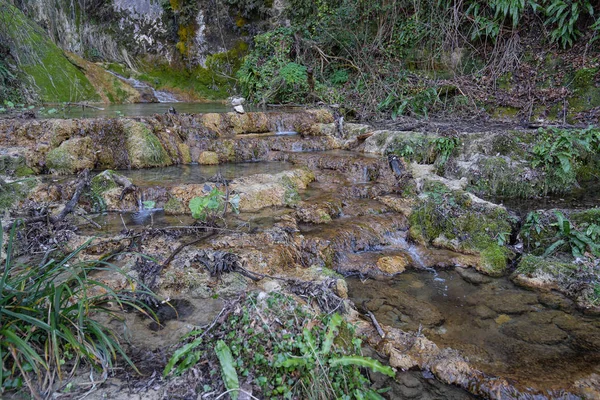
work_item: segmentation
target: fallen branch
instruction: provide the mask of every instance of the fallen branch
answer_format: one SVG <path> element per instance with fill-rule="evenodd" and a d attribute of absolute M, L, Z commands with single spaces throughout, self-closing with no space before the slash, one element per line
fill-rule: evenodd
<path fill-rule="evenodd" d="M 381 338 L 384 339 L 385 337 L 385 333 L 381 327 L 373 313 L 371 311 L 367 311 L 367 316 L 369 316 L 373 324 Z"/>
<path fill-rule="evenodd" d="M 210 231 L 205 235 L 201 237 L 190 242 L 184 243 L 177 247 L 173 252 L 165 261 L 162 265 L 162 268 L 166 268 L 172 261 L 177 254 L 186 247 L 200 242 L 206 239 L 214 234 L 214 231 Z"/>
<path fill-rule="evenodd" d="M 65 206 L 63 210 L 55 217 L 51 217 L 50 221 L 53 223 L 63 220 L 67 215 L 73 211 L 85 189 L 89 186 L 90 181 L 89 176 L 89 170 L 85 169 L 85 170 L 81 172 L 78 178 L 78 182 L 76 186 L 75 192 L 73 196 Z"/>

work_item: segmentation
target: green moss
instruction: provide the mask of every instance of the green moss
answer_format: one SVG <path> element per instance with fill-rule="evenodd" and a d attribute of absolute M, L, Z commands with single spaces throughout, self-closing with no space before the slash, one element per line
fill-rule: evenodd
<path fill-rule="evenodd" d="M 35 175 L 35 173 L 32 169 L 27 166 L 20 166 L 15 169 L 15 176 L 18 177 L 24 177 L 28 176 Z"/>
<path fill-rule="evenodd" d="M 73 164 L 71 156 L 66 148 L 62 147 L 59 147 L 52 150 L 47 154 L 46 159 L 46 166 L 51 170 L 59 174 L 70 174 L 73 170 Z"/>
<path fill-rule="evenodd" d="M 570 220 L 575 223 L 579 225 L 580 224 L 595 224 L 600 225 L 600 208 L 594 208 L 583 211 L 575 212 L 570 215 Z"/>
<path fill-rule="evenodd" d="M 127 136 L 127 148 L 132 169 L 133 168 L 139 168 L 163 166 L 170 165 L 172 162 L 167 152 L 158 138 L 145 123 L 133 121 L 128 121 L 124 126 L 125 132 Z"/>
<path fill-rule="evenodd" d="M 29 193 L 37 184 L 37 180 L 33 178 L 27 178 L 8 183 L 4 185 L 0 186 L 0 211 L 9 209 L 22 200 L 26 198 Z"/>
<path fill-rule="evenodd" d="M 164 89 L 177 92 L 193 99 L 210 99 L 217 100 L 227 98 L 236 81 L 232 78 L 240 67 L 243 57 L 247 53 L 248 47 L 244 41 L 239 41 L 233 48 L 226 52 L 213 54 L 208 57 L 205 63 L 206 67 L 199 66 L 191 70 L 172 66 L 165 63 L 157 63 L 153 60 L 149 60 L 142 68 L 143 73 L 138 78 L 159 89 Z"/>
<path fill-rule="evenodd" d="M 564 274 L 568 274 L 573 270 L 577 269 L 577 265 L 561 262 L 554 259 L 548 259 L 533 255 L 527 254 L 522 257 L 518 265 L 516 272 L 521 274 L 532 275 L 538 273 L 545 273 L 554 276 L 559 276 Z"/>
<path fill-rule="evenodd" d="M 111 189 L 118 187 L 113 178 L 113 174 L 116 172 L 111 170 L 106 170 L 101 173 L 95 176 L 90 182 L 90 188 L 93 193 L 99 196 Z"/>
<path fill-rule="evenodd" d="M 519 114 L 520 110 L 519 108 L 503 106 L 498 106 L 494 105 L 487 111 L 491 113 L 494 118 L 514 118 Z"/>
<path fill-rule="evenodd" d="M 118 74 L 126 78 L 130 78 L 131 76 L 131 71 L 125 66 L 121 64 L 115 63 L 109 63 L 105 65 L 106 69 L 113 72 Z"/>
<path fill-rule="evenodd" d="M 512 89 L 512 83 L 511 85 L 512 77 L 512 73 L 510 72 L 504 73 L 506 74 L 501 75 L 499 79 L 497 80 L 497 84 L 500 89 L 508 91 Z"/>
<path fill-rule="evenodd" d="M 386 150 L 386 154 L 395 154 L 403 158 L 407 161 L 414 161 L 420 164 L 433 164 L 436 158 L 436 153 L 433 144 L 436 137 L 417 133 L 403 133 L 395 135 L 389 144 Z"/>
<path fill-rule="evenodd" d="M 8 154 L 0 154 L 0 174 L 19 177 L 29 176 L 34 174 L 34 171 L 26 165 L 25 157 L 19 154 L 18 155 Z"/>
<path fill-rule="evenodd" d="M 8 38 L 11 53 L 17 56 L 20 63 L 20 69 L 23 74 L 22 78 L 29 81 L 32 87 L 39 94 L 41 101 L 52 102 L 61 102 L 91 100 L 97 102 L 100 98 L 84 74 L 69 62 L 61 50 L 53 43 L 42 29 L 28 20 L 20 10 L 8 4 L 4 0 L 0 0 L 0 28 L 4 37 Z"/>
<path fill-rule="evenodd" d="M 522 178 L 525 174 L 528 163 L 522 164 L 517 162 L 509 163 L 504 157 L 490 157 L 481 159 L 478 163 L 475 175 L 471 176 L 469 190 L 470 191 L 479 195 L 490 196 L 496 196 L 512 198 L 529 198 L 538 195 L 543 194 L 545 186 L 544 181 L 540 179 L 535 179 L 527 180 Z"/>
<path fill-rule="evenodd" d="M 506 271 L 508 251 L 503 247 L 496 244 L 492 244 L 485 249 L 486 250 L 481 251 L 481 257 L 482 267 L 487 274 L 494 276 L 500 276 Z"/>
<path fill-rule="evenodd" d="M 420 197 L 409 218 L 410 226 L 409 234 L 415 240 L 424 244 L 430 244 L 442 238 L 441 243 L 452 243 L 452 250 L 480 253 L 485 270 L 491 274 L 498 274 L 505 270 L 508 253 L 507 249 L 497 243 L 502 239 L 508 236 L 512 229 L 508 213 L 502 208 L 498 207 L 492 208 L 474 203 L 466 193 L 460 191 L 450 192 L 441 192 L 428 192 Z"/>
<path fill-rule="evenodd" d="M 527 153 L 522 142 L 521 143 L 521 138 L 518 134 L 516 135 L 512 132 L 509 132 L 495 135 L 492 141 L 491 148 L 492 154 L 498 154 L 506 156 L 510 156 L 513 158 L 523 158 L 527 156 Z"/>
<path fill-rule="evenodd" d="M 573 76 L 573 86 L 577 89 L 585 89 L 594 86 L 595 77 L 598 72 L 598 68 L 584 68 L 576 71 Z"/>
<path fill-rule="evenodd" d="M 186 209 L 181 201 L 174 197 L 172 197 L 165 203 L 164 208 L 164 210 L 165 214 L 170 215 L 174 215 L 185 214 L 187 210 Z"/>

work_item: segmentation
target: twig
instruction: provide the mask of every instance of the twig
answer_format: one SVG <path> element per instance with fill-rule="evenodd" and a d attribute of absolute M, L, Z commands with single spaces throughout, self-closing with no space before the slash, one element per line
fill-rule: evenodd
<path fill-rule="evenodd" d="M 177 247 L 173 252 L 165 261 L 162 265 L 162 268 L 166 268 L 174 258 L 182 249 L 186 247 L 200 242 L 206 239 L 214 234 L 214 231 L 210 231 L 205 235 L 201 237 L 190 242 L 184 243 Z"/>
<path fill-rule="evenodd" d="M 373 324 L 381 338 L 383 339 L 385 338 L 385 334 L 373 313 L 371 311 L 367 311 L 367 314 L 370 318 Z"/>
<path fill-rule="evenodd" d="M 91 224 L 92 225 L 98 229 L 101 229 L 101 225 L 90 219 L 84 215 L 78 215 L 81 217 Z"/>
<path fill-rule="evenodd" d="M 226 391 L 214 399 L 217 400 L 228 394 L 232 392 L 236 392 L 242 393 L 248 396 L 252 399 L 256 400 L 260 400 L 249 393 L 240 388 L 235 388 Z"/>
<path fill-rule="evenodd" d="M 125 230 L 128 231 L 128 229 L 123 218 L 122 214 L 120 213 L 119 215 Z"/>

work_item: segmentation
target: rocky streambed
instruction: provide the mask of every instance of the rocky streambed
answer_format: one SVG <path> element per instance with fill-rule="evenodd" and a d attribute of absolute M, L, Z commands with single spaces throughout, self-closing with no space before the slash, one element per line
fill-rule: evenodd
<path fill-rule="evenodd" d="M 398 371 L 395 383 L 372 377 L 377 384 L 392 386 L 389 398 L 468 398 L 472 395 L 493 398 L 596 398 L 600 393 L 600 336 L 598 264 L 593 245 L 584 246 L 581 257 L 571 258 L 571 248 L 558 246 L 551 256 L 545 249 L 560 239 L 555 210 L 567 217 L 573 231 L 586 232 L 599 222 L 600 211 L 587 201 L 577 208 L 555 199 L 552 208 L 529 217 L 537 202 L 531 202 L 519 211 L 482 199 L 546 196 L 556 177 L 529 158 L 528 151 L 545 136 L 540 132 L 499 125 L 461 131 L 453 124 L 429 123 L 378 130 L 366 125 L 338 124 L 327 110 L 286 113 L 158 115 L 152 117 L 87 120 L 0 121 L 1 169 L 9 196 L 2 197 L 4 226 L 17 217 L 31 218 L 31 213 L 42 208 L 57 216 L 76 191 L 77 171 L 96 169 L 70 220 L 72 224 L 63 234 L 65 250 L 95 238 L 83 257 L 108 258 L 168 299 L 176 299 L 180 312 L 165 318 L 162 330 L 136 315 L 129 316 L 132 346 L 153 351 L 176 343 L 180 335 L 215 318 L 226 300 L 253 291 L 290 293 L 324 313 L 346 309 L 346 319 L 356 324 L 367 343 Z M 197 240 L 205 230 L 191 215 L 189 204 L 193 198 L 210 196 L 215 190 L 237 200 L 238 214 L 228 211 L 211 235 Z M 22 253 L 44 253 L 43 244 L 25 233 L 19 245 Z M 98 278 L 111 287 L 122 288 L 128 284 L 121 277 L 99 272 Z M 582 173 L 574 182 L 581 187 L 593 186 L 596 179 Z M 369 313 L 382 325 L 384 337 L 377 333 Z M 594 172 L 598 160 L 592 157 L 584 166 Z M 163 396 L 161 389 L 148 389 L 146 396 Z M 276 135 L 280 126 L 296 134 Z M 140 261 L 138 253 L 151 257 L 151 262 Z M 320 287 L 318 296 L 306 283 Z M 28 175 L 33 172 L 50 172 L 54 175 Z"/>

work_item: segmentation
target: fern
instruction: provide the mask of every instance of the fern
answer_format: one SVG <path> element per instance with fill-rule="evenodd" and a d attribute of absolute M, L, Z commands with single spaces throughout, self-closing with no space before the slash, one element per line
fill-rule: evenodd
<path fill-rule="evenodd" d="M 391 367 L 382 365 L 379 361 L 369 358 L 355 355 L 353 356 L 343 356 L 338 358 L 330 359 L 329 363 L 332 367 L 339 366 L 348 366 L 352 365 L 360 367 L 364 367 L 369 368 L 375 372 L 379 372 L 391 377 L 395 377 L 395 373 Z"/>
<path fill-rule="evenodd" d="M 239 393 L 239 383 L 237 374 L 235 369 L 233 357 L 230 349 L 224 341 L 220 340 L 217 342 L 215 350 L 221 366 L 222 377 L 226 388 L 231 393 L 229 393 L 232 400 L 237 400 Z"/>

